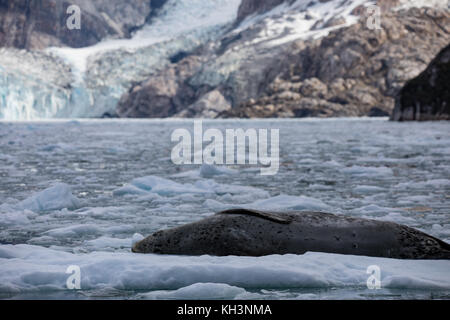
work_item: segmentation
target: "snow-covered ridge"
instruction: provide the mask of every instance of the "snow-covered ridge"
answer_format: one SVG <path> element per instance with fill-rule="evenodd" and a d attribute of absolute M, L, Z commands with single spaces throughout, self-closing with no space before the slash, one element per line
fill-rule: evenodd
<path fill-rule="evenodd" d="M 421 7 L 445 8 L 450 8 L 450 2 L 447 0 L 400 0 L 400 5 L 395 9 L 397 10 L 406 9 L 416 7 L 420 8 Z"/>
<path fill-rule="evenodd" d="M 234 32 L 239 32 L 246 29 L 257 23 L 262 23 L 265 25 L 258 37 L 248 44 L 253 45 L 257 43 L 266 41 L 269 46 L 281 45 L 299 39 L 318 38 L 326 36 L 330 31 L 341 28 L 350 26 L 358 21 L 360 17 L 353 14 L 354 10 L 360 6 L 367 7 L 377 4 L 377 0 L 334 0 L 321 2 L 315 1 L 298 0 L 291 4 L 284 3 L 263 14 L 255 14 L 246 18 Z M 430 1 L 420 0 L 401 0 L 399 6 L 393 9 L 398 10 L 407 9 L 415 7 L 419 8 L 423 7 L 448 8 L 450 3 L 446 0 L 434 0 Z"/>
<path fill-rule="evenodd" d="M 147 47 L 157 43 L 165 42 L 179 37 L 192 32 L 201 31 L 212 27 L 221 26 L 233 21 L 236 16 L 236 10 L 241 0 L 211 0 L 207 1 L 197 0 L 169 0 L 161 10 L 157 18 L 137 32 L 134 35 L 131 39 L 107 39 L 93 46 L 78 49 L 70 48 L 49 48 L 48 51 L 55 53 L 63 58 L 79 72 L 84 73 L 87 67 L 89 58 L 96 59 L 104 52 L 122 49 L 132 52 L 139 48 Z"/>
<path fill-rule="evenodd" d="M 271 46 L 279 45 L 296 40 L 301 39 L 322 37 L 328 34 L 331 30 L 348 26 L 356 22 L 360 18 L 352 15 L 352 11 L 359 6 L 366 6 L 374 4 L 375 0 L 349 0 L 341 1 L 335 0 L 324 2 L 298 0 L 290 5 L 284 3 L 263 14 L 249 16 L 243 21 L 235 32 L 239 32 L 251 26 L 256 23 L 263 23 L 264 27 L 259 36 L 249 44 L 254 44 L 268 40 Z M 326 24 L 333 20 L 338 21 L 336 20 L 341 19 L 337 25 Z"/>

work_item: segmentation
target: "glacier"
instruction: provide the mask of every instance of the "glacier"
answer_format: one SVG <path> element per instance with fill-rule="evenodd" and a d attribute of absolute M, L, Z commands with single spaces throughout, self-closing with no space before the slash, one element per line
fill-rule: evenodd
<path fill-rule="evenodd" d="M 169 0 L 158 15 L 148 25 L 137 31 L 131 39 L 107 39 L 93 46 L 84 48 L 51 48 L 38 52 L 25 52 L 21 50 L 6 48 L 0 49 L 0 119 L 13 120 L 24 120 L 52 118 L 74 118 L 99 117 L 106 113 L 113 114 L 117 103 L 122 94 L 135 82 L 142 81 L 170 63 L 170 57 L 182 51 L 189 52 L 222 33 L 227 26 L 235 20 L 240 0 Z"/>

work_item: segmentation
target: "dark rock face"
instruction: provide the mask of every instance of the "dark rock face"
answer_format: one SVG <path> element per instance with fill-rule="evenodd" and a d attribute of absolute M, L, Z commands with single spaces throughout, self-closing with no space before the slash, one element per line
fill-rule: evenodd
<path fill-rule="evenodd" d="M 22 49 L 41 49 L 51 46 L 60 46 L 65 45 L 73 47 L 82 47 L 92 45 L 98 42 L 106 36 L 127 37 L 133 29 L 144 24 L 147 17 L 151 12 L 150 0 L 134 0 L 130 1 L 114 0 L 110 1 L 102 0 L 91 1 L 85 0 L 74 0 L 70 1 L 58 0 L 0 0 L 0 47 L 14 47 Z M 80 6 L 81 12 L 81 30 L 69 30 L 66 24 L 68 17 L 67 8 L 72 4 Z"/>
<path fill-rule="evenodd" d="M 430 64 L 426 70 L 417 77 L 407 82 L 397 97 L 395 107 L 390 120 L 401 121 L 409 121 L 414 120 L 418 121 L 439 120 L 450 120 L 450 45 L 447 45 Z"/>
<path fill-rule="evenodd" d="M 196 92 L 189 87 L 185 81 L 190 76 L 201 67 L 201 59 L 196 56 L 190 56 L 176 64 L 172 65 L 158 74 L 141 83 L 135 85 L 126 93 L 121 98 L 118 104 L 116 111 L 119 117 L 146 118 L 160 118 L 169 117 L 179 112 L 186 106 L 194 102 L 196 97 Z"/>
<path fill-rule="evenodd" d="M 283 3 L 291 4 L 296 0 L 242 0 L 241 4 L 239 8 L 238 13 L 237 22 L 241 22 L 247 17 L 253 14 L 260 14 L 270 10 L 275 7 Z"/>
<path fill-rule="evenodd" d="M 311 43 L 298 42 L 293 45 L 289 54 L 285 56 L 284 69 L 273 81 L 265 84 L 264 92 L 258 99 L 251 99 L 222 114 L 221 117 L 309 117 L 364 116 L 388 116 L 393 110 L 396 96 L 406 81 L 422 72 L 440 49 L 450 41 L 450 16 L 448 12 L 430 8 L 416 9 L 406 11 L 386 12 L 382 17 L 381 23 L 383 30 L 369 30 L 363 20 L 352 26 L 334 31 L 321 40 Z"/>

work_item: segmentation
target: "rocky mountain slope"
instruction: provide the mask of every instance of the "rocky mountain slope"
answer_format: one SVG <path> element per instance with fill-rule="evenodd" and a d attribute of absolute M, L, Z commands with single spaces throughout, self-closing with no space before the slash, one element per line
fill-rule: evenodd
<path fill-rule="evenodd" d="M 328 36 L 313 44 L 298 43 L 293 46 L 291 53 L 286 57 L 287 65 L 285 71 L 267 85 L 262 97 L 250 100 L 225 114 L 225 116 L 254 117 L 348 116 L 386 116 L 390 114 L 394 106 L 395 97 L 405 82 L 420 73 L 437 52 L 450 41 L 450 15 L 443 11 L 422 8 L 383 14 L 382 20 L 383 29 L 374 31 L 367 29 L 364 20 L 350 27 L 333 32 Z"/>
<path fill-rule="evenodd" d="M 402 121 L 419 120 L 417 121 L 438 120 L 450 120 L 450 44 L 440 52 L 437 56 L 430 64 L 425 71 L 415 78 L 407 82 L 405 86 L 400 91 L 397 97 L 394 111 L 390 120 Z"/>
<path fill-rule="evenodd" d="M 450 42 L 450 12 L 447 0 L 203 0 L 165 0 L 99 1 L 71 0 L 82 9 L 82 30 L 64 31 L 67 4 L 64 0 L 12 1 L 0 0 L 0 78 L 0 119 L 17 119 L 118 116 L 123 117 L 228 117 L 385 116 L 392 112 L 396 96 L 406 81 L 419 75 L 438 52 Z M 374 30 L 369 9 L 375 3 L 381 11 L 380 28 Z"/>
<path fill-rule="evenodd" d="M 123 95 L 118 105 L 117 112 L 119 116 L 136 117 L 165 117 L 169 116 L 210 117 L 229 117 L 388 116 L 393 109 L 395 97 L 405 82 L 421 73 L 439 50 L 450 42 L 450 14 L 446 8 L 410 8 L 392 9 L 403 4 L 398 1 L 378 1 L 379 6 L 383 9 L 380 31 L 368 28 L 365 1 L 322 1 L 314 3 L 288 1 L 276 7 L 281 1 L 266 2 L 264 6 L 255 6 L 255 1 L 248 0 L 241 3 L 238 15 L 239 26 L 216 41 L 212 42 L 181 60 L 169 66 L 154 77 L 136 85 Z"/>
<path fill-rule="evenodd" d="M 30 0 L 0 0 L 0 46 L 30 49 L 42 49 L 51 46 L 59 46 L 82 47 L 95 44 L 107 36 L 124 37 L 129 37 L 131 31 L 145 24 L 152 11 L 164 4 L 165 0 L 131 0 L 127 1 L 117 0 L 72 0 L 68 1 L 60 0 L 42 0 L 38 1 Z M 73 4 L 78 6 L 81 10 L 81 30 L 69 30 L 66 23 L 69 16 L 66 9 Z"/>

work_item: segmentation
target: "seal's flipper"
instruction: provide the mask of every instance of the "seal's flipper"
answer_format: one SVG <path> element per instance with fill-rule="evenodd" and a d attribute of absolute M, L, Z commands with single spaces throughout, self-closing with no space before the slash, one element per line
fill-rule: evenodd
<path fill-rule="evenodd" d="M 291 220 L 286 217 L 282 217 L 281 215 L 277 215 L 276 213 L 272 213 L 255 210 L 249 209 L 245 209 L 241 208 L 243 209 L 231 209 L 219 212 L 216 214 L 234 214 L 249 215 L 261 218 L 282 224 L 288 224 L 292 222 Z"/>

